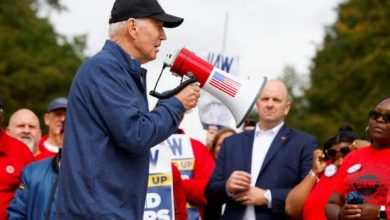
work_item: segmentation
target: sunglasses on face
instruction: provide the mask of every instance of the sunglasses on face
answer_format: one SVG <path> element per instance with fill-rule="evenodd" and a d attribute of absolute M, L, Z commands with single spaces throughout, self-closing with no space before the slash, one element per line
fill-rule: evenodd
<path fill-rule="evenodd" d="M 326 155 L 330 158 L 335 158 L 339 152 L 341 153 L 343 157 L 345 156 L 351 151 L 350 146 L 344 146 L 346 147 L 342 147 L 338 150 L 334 149 L 329 149 L 325 151 Z"/>
<path fill-rule="evenodd" d="M 375 110 L 371 110 L 370 112 L 369 110 L 369 116 L 372 120 L 376 120 L 380 118 L 381 116 L 382 118 L 385 123 L 389 123 L 390 121 L 390 113 L 387 113 L 383 114 Z"/>

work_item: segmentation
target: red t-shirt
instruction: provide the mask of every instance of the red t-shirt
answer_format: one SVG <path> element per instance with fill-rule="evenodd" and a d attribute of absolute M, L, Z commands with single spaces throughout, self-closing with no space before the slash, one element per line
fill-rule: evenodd
<path fill-rule="evenodd" d="M 335 176 L 327 177 L 326 176 L 322 174 L 319 181 L 315 186 L 305 201 L 303 209 L 302 214 L 303 219 L 312 220 L 312 219 L 319 220 L 327 220 L 327 218 L 325 214 L 325 207 L 330 196 L 332 194 Z"/>
<path fill-rule="evenodd" d="M 42 137 L 39 142 L 39 154 L 35 155 L 34 157 L 34 161 L 42 160 L 48 158 L 56 156 L 57 152 L 53 152 L 48 150 L 44 145 L 45 141 L 48 139 L 48 135 L 46 135 Z"/>
<path fill-rule="evenodd" d="M 5 129 L 0 128 L 0 220 L 4 220 L 8 219 L 6 209 L 13 198 L 15 192 L 18 187 L 20 182 L 21 172 L 25 166 L 33 161 L 33 156 L 31 152 L 25 144 L 16 139 L 9 136 L 4 130 Z"/>
<path fill-rule="evenodd" d="M 364 198 L 367 204 L 368 203 L 379 205 L 384 205 L 390 182 L 390 149 L 375 150 L 370 146 L 353 151 L 345 157 L 337 175 L 335 181 L 336 181 L 334 191 L 344 196 L 351 191 L 358 191 Z"/>

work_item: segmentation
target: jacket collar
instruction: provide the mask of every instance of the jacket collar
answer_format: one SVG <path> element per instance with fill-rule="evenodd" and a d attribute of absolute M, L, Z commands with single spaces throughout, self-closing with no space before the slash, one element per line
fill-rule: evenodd
<path fill-rule="evenodd" d="M 260 173 L 262 172 L 274 156 L 284 143 L 288 140 L 290 132 L 291 132 L 289 128 L 284 124 L 283 125 L 279 131 L 272 142 L 270 147 L 267 153 L 260 171 Z"/>
<path fill-rule="evenodd" d="M 134 80 L 137 81 L 137 85 L 142 85 L 142 88 L 145 92 L 147 89 L 146 82 L 146 78 L 147 70 L 141 67 L 141 62 L 133 58 L 124 50 L 117 44 L 114 42 L 110 40 L 106 40 L 102 50 L 105 50 L 111 53 L 127 71 Z"/>
<path fill-rule="evenodd" d="M 106 41 L 103 47 L 103 50 L 106 50 L 113 54 L 114 57 L 120 61 L 121 65 L 123 65 L 125 69 L 126 69 L 130 72 L 137 72 L 137 74 L 140 70 L 141 62 L 133 58 L 124 50 L 117 44 L 114 42 L 110 40 L 106 40 Z"/>
<path fill-rule="evenodd" d="M 288 140 L 290 132 L 290 130 L 284 123 L 281 128 L 279 130 L 271 144 L 271 145 L 264 159 L 263 165 L 262 166 L 260 172 L 265 168 L 283 144 L 284 143 Z M 251 162 L 254 139 L 255 134 L 255 130 L 251 130 L 253 131 L 248 131 L 244 133 L 245 137 L 243 140 L 244 142 L 242 146 L 244 146 L 243 149 L 243 160 L 245 164 L 245 171 L 249 172 L 250 174 L 251 170 Z"/>

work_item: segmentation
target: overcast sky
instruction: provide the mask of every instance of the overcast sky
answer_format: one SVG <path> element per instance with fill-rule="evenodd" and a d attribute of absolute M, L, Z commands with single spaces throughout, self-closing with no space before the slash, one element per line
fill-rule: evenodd
<path fill-rule="evenodd" d="M 158 0 L 166 12 L 184 18 L 184 23 L 176 29 L 166 29 L 168 40 L 162 44 L 158 58 L 145 66 L 148 70 L 148 84 L 149 90 L 153 88 L 162 65 L 165 56 L 171 48 L 184 46 L 199 55 L 209 52 L 222 52 L 223 48 L 225 55 L 239 57 L 238 73 L 240 77 L 245 78 L 257 79 L 266 76 L 270 78 L 275 78 L 281 75 L 286 65 L 292 65 L 298 73 L 305 74 L 309 73 L 309 66 L 317 48 L 322 43 L 325 27 L 334 23 L 337 15 L 335 9 L 343 0 L 242 0 Z M 108 20 L 114 0 L 63 0 L 62 2 L 69 10 L 60 14 L 52 14 L 51 19 L 57 32 L 69 36 L 88 34 L 87 54 L 92 55 L 99 51 L 107 38 Z M 204 141 L 205 137 L 202 131 L 198 117 L 198 110 L 187 115 L 182 124 L 187 134 Z M 177 85 L 177 79 L 166 71 L 160 90 L 171 88 Z M 157 101 L 152 97 L 149 104 L 153 104 Z M 227 31 L 224 35 L 225 20 L 227 25 Z M 226 43 L 224 47 L 224 36 L 226 37 Z"/>

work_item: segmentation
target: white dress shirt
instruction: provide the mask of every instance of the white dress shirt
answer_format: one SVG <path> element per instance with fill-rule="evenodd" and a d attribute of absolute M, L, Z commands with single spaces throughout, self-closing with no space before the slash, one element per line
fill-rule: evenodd
<path fill-rule="evenodd" d="M 252 151 L 251 166 L 251 186 L 255 186 L 257 180 L 266 155 L 275 137 L 284 123 L 282 122 L 270 130 L 264 131 L 260 129 L 259 125 L 256 126 L 254 139 Z M 252 220 L 256 219 L 255 214 L 254 205 L 248 205 L 245 212 L 243 220 Z M 271 208 L 271 199 L 268 204 L 268 208 Z M 272 200 L 272 195 L 271 198 Z"/>

